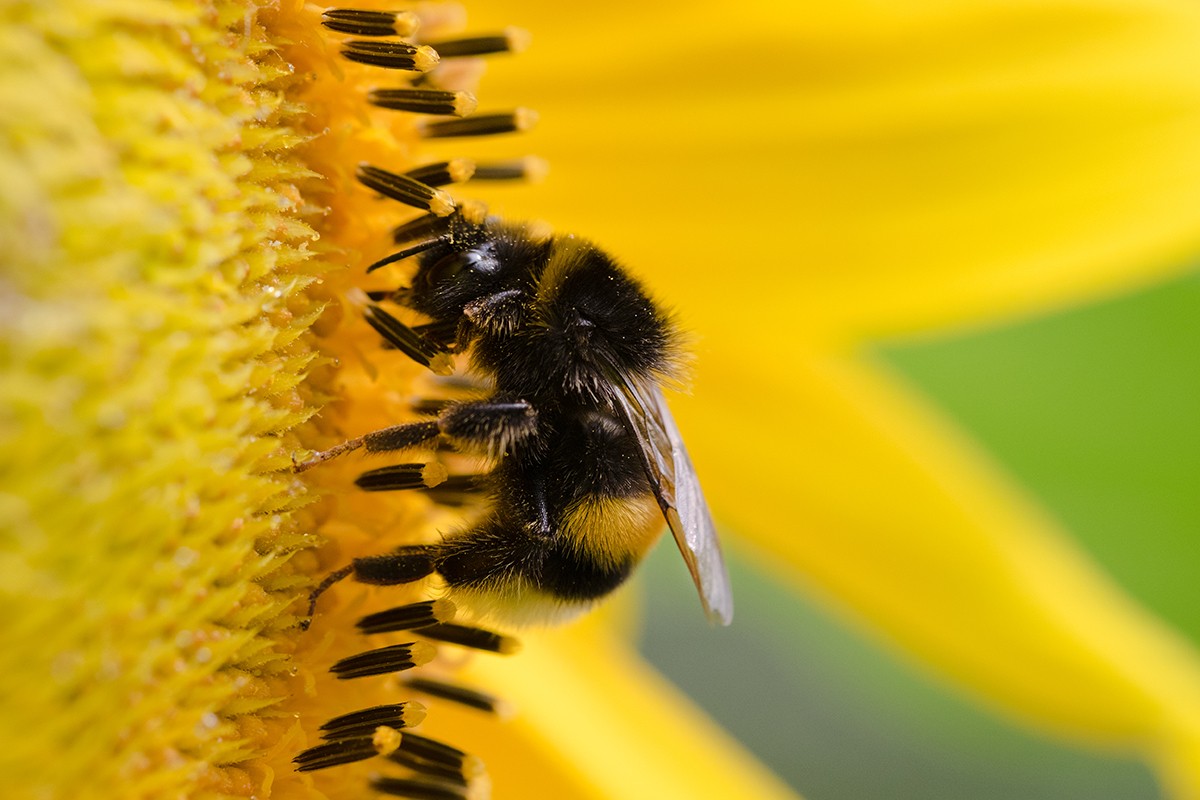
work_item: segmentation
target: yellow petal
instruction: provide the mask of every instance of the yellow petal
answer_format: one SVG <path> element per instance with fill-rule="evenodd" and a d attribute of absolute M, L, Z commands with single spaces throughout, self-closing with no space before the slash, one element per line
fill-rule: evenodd
<path fill-rule="evenodd" d="M 901 3 L 743 4 L 736 9 L 657 4 L 652 13 L 626 8 L 557 26 L 531 6 L 515 13 L 568 70 L 516 77 L 549 120 L 562 119 L 576 135 L 538 146 L 555 167 L 545 189 L 562 221 L 606 242 L 666 291 L 700 335 L 695 398 L 677 403 L 717 511 L 831 595 L 863 611 L 897 640 L 994 701 L 1044 726 L 1142 750 L 1162 763 L 1179 796 L 1196 796 L 1200 670 L 1193 650 L 1134 605 L 1071 546 L 1065 534 L 952 430 L 880 372 L 843 350 L 845 341 L 1023 313 L 1139 285 L 1179 271 L 1200 245 L 1194 210 L 1200 197 L 1199 13 L 1188 3 Z M 591 114 L 609 124 L 577 124 Z M 566 196 L 582 181 L 590 192 Z"/>
<path fill-rule="evenodd" d="M 1184 2 L 809 3 L 677 4 L 622 14 L 613 9 L 562 25 L 537 2 L 506 4 L 505 12 L 533 29 L 537 51 L 559 68 L 546 71 L 531 57 L 498 78 L 496 92 L 519 91 L 543 112 L 543 124 L 530 141 L 554 169 L 538 200 L 554 210 L 555 222 L 585 231 L 650 273 L 703 333 L 774 323 L 773 333 L 860 336 L 972 321 L 1084 299 L 1177 272 L 1200 244 L 1194 209 L 1200 199 L 1200 49 L 1200 9 Z M 495 199 L 529 214 L 547 213 L 508 193 Z M 717 271 L 719 264 L 734 264 L 735 281 Z M 710 282 L 721 282 L 720 302 L 712 302 Z"/>
<path fill-rule="evenodd" d="M 771 375 L 764 359 L 731 361 L 731 355 L 711 356 L 701 368 L 695 398 L 680 399 L 681 416 L 696 446 L 698 466 L 712 487 L 717 511 L 775 562 L 796 570 L 823 593 L 855 608 L 893 640 L 995 704 L 1039 726 L 1105 745 L 1136 749 L 1163 764 L 1180 797 L 1193 797 L 1200 784 L 1194 759 L 1200 730 L 1200 661 L 1193 649 L 1132 602 L 1071 545 L 1067 536 L 950 427 L 881 372 L 852 358 L 793 349 Z M 699 418 L 736 419 L 748 410 L 766 423 L 749 437 L 762 437 L 768 446 L 756 447 L 729 432 L 686 424 Z M 765 502 L 733 504 L 729 498 L 759 496 Z M 759 388 L 752 398 L 745 393 L 749 382 Z"/>
<path fill-rule="evenodd" d="M 520 656 L 509 660 L 476 659 L 466 672 L 479 682 L 494 687 L 513 703 L 520 713 L 511 723 L 512 736 L 478 746 L 499 748 L 504 756 L 493 758 L 497 800 L 521 797 L 569 797 L 581 800 L 655 800 L 668 797 L 785 799 L 797 796 L 764 769 L 660 677 L 647 667 L 624 641 L 612 635 L 604 624 L 591 621 L 562 630 L 544 632 L 528 637 Z M 573 794 L 563 795 L 553 789 L 560 780 L 576 787 Z M 543 765 L 535 770 L 513 768 L 533 758 Z M 543 769 L 556 783 L 539 784 Z"/>

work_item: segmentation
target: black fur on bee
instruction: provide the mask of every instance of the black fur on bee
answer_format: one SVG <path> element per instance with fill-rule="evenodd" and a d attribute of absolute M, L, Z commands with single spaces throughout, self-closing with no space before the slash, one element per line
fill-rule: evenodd
<path fill-rule="evenodd" d="M 680 347 L 674 321 L 611 256 L 578 236 L 544 236 L 531 227 L 459 211 L 407 227 L 426 238 L 401 252 L 416 253 L 417 268 L 408 287 L 391 293 L 375 293 L 364 312 L 384 340 L 432 369 L 442 359 L 465 354 L 470 372 L 491 389 L 482 399 L 438 405 L 436 419 L 376 431 L 340 447 L 384 453 L 446 440 L 458 450 L 490 456 L 491 469 L 470 484 L 486 498 L 486 511 L 471 526 L 447 534 L 440 543 L 401 548 L 394 553 L 357 559 L 348 570 L 358 581 L 374 584 L 403 584 L 436 572 L 456 600 L 465 595 L 467 606 L 512 621 L 546 620 L 591 604 L 622 584 L 662 531 L 665 516 L 693 570 L 707 610 L 720 622 L 729 618 L 727 582 L 708 513 L 658 387 L 678 369 Z M 409 326 L 377 304 L 385 299 L 426 317 L 424 324 Z M 695 487 L 685 509 L 675 499 L 676 484 Z M 409 488 L 416 465 L 404 465 L 404 481 L 390 488 Z M 684 543 L 684 528 L 689 526 L 700 546 Z"/>

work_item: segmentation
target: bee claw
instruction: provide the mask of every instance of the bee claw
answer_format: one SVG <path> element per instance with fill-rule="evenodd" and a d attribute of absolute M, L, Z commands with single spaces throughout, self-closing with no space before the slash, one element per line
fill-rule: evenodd
<path fill-rule="evenodd" d="M 297 453 L 293 452 L 291 456 L 293 473 L 301 473 L 315 466 L 345 453 L 356 450 L 363 446 L 364 442 L 362 436 L 341 443 L 323 451 L 309 451 L 309 457 L 303 460 L 298 460 Z"/>

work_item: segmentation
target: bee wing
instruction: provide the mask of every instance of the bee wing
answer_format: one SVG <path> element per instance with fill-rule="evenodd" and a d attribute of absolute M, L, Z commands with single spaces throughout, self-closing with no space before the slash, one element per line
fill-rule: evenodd
<path fill-rule="evenodd" d="M 715 624 L 727 625 L 732 621 L 733 606 L 731 586 L 713 521 L 693 466 L 677 427 L 658 385 L 630 381 L 622 383 L 622 390 L 617 396 L 617 406 L 639 443 L 640 454 L 652 488 L 680 551 L 697 587 L 708 619 Z"/>

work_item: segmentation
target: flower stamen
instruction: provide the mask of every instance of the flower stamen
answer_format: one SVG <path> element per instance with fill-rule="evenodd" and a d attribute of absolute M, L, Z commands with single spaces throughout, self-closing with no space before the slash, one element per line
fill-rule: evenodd
<path fill-rule="evenodd" d="M 436 369 L 439 356 L 445 356 L 444 352 L 411 328 L 377 305 L 369 304 L 363 307 L 364 316 L 370 325 L 390 344 L 418 363 L 440 374 L 450 374 L 452 365 L 446 364 L 443 369 Z"/>
<path fill-rule="evenodd" d="M 328 9 L 323 14 L 322 24 L 329 29 L 337 32 L 360 36 L 412 36 L 420 25 L 419 17 L 415 13 L 408 11 L 395 12 L 354 9 Z"/>
<path fill-rule="evenodd" d="M 428 494 L 435 503 L 446 506 L 455 507 L 461 507 L 478 501 L 484 488 L 480 481 L 481 476 L 470 474 L 450 475 L 446 481 L 430 490 Z"/>
<path fill-rule="evenodd" d="M 373 731 L 371 736 L 363 736 L 332 741 L 308 749 L 302 752 L 292 760 L 299 772 L 313 771 L 369 759 L 379 755 L 387 756 L 395 752 L 400 745 L 399 732 L 390 727 L 380 726 Z"/>
<path fill-rule="evenodd" d="M 440 782 L 432 782 L 415 779 L 408 779 L 385 777 L 380 776 L 371 779 L 371 787 L 382 793 L 411 800 L 467 800 L 470 796 L 465 789 Z"/>
<path fill-rule="evenodd" d="M 437 650 L 431 645 L 421 642 L 411 642 L 376 649 L 342 659 L 329 668 L 339 679 L 345 680 L 404 671 L 427 663 L 433 659 Z"/>
<path fill-rule="evenodd" d="M 453 623 L 439 623 L 419 629 L 416 633 L 425 638 L 478 650 L 508 655 L 517 652 L 520 647 L 519 641 L 515 638 L 484 629 Z"/>
<path fill-rule="evenodd" d="M 528 47 L 530 36 L 524 29 L 509 27 L 499 34 L 471 37 L 428 43 L 442 58 L 469 57 L 503 53 L 519 53 Z"/>
<path fill-rule="evenodd" d="M 509 711 L 507 704 L 490 694 L 474 689 L 455 684 L 427 678 L 413 677 L 404 682 L 407 687 L 419 693 L 457 703 L 467 707 L 504 717 Z"/>
<path fill-rule="evenodd" d="M 393 242 L 397 244 L 423 239 L 434 235 L 435 239 L 440 238 L 440 231 L 445 227 L 445 219 L 432 214 L 426 214 L 415 218 L 396 227 L 392 230 Z"/>
<path fill-rule="evenodd" d="M 468 181 L 476 172 L 476 164 L 468 159 L 458 158 L 447 161 L 437 162 L 410 170 L 405 175 L 428 186 L 437 187 Z"/>
<path fill-rule="evenodd" d="M 483 136 L 528 130 L 537 114 L 527 109 L 473 116 L 477 106 L 470 81 L 479 69 L 474 56 L 519 52 L 528 45 L 529 34 L 515 27 L 490 35 L 432 40 L 417 34 L 458 25 L 453 6 L 422 4 L 409 13 L 330 8 L 321 19 L 326 29 L 357 37 L 409 37 L 408 41 L 351 38 L 340 42 L 340 55 L 356 63 L 409 73 L 401 87 L 371 88 L 365 99 L 376 108 L 444 118 L 399 123 L 424 138 Z M 483 761 L 449 745 L 406 731 L 425 719 L 425 706 L 413 702 L 376 706 L 335 717 L 320 727 L 323 743 L 304 751 L 294 760 L 298 771 L 309 771 L 381 756 L 414 772 L 410 778 L 375 776 L 371 785 L 381 793 L 418 800 L 459 800 L 483 795 L 488 790 Z M 529 158 L 479 165 L 461 157 L 395 172 L 360 163 L 355 178 L 370 190 L 424 213 L 393 229 L 394 243 L 402 249 L 368 266 L 367 272 L 416 256 L 454 239 L 459 219 L 478 225 L 488 214 L 482 204 L 456 200 L 440 188 L 474 179 L 501 181 L 536 179 L 547 170 L 541 159 Z M 361 617 L 356 628 L 365 635 L 410 631 L 416 637 L 492 653 L 512 653 L 520 646 L 513 637 L 452 622 L 456 608 L 448 599 L 418 601 Z M 372 301 L 402 298 L 407 289 L 368 293 L 355 289 L 344 294 L 389 346 L 438 375 L 452 375 L 458 329 L 438 323 L 408 325 Z M 355 482 L 360 489 L 373 492 L 427 489 L 433 501 L 461 505 L 482 489 L 478 476 L 449 476 L 445 467 L 436 462 L 399 464 L 363 472 Z M 435 572 L 435 547 L 413 544 L 383 555 L 354 558 L 352 564 L 330 575 L 309 595 L 309 618 L 323 592 L 346 576 L 365 584 L 394 585 L 419 582 Z M 418 641 L 372 649 L 337 661 L 329 670 L 341 680 L 406 672 L 431 661 L 438 651 L 432 643 Z M 437 422 L 417 421 L 374 432 L 312 454 L 294 467 L 300 471 L 352 450 L 387 451 L 429 446 L 442 435 Z M 427 678 L 406 683 L 415 691 L 499 716 L 504 705 L 481 692 Z M 446 481 L 447 492 L 436 491 Z"/>
<path fill-rule="evenodd" d="M 455 606 L 450 600 L 442 598 L 414 603 L 367 615 L 358 620 L 356 626 L 363 634 L 376 634 L 412 630 L 450 621 L 455 613 Z"/>
<path fill-rule="evenodd" d="M 460 769 L 424 760 L 403 752 L 397 751 L 387 756 L 388 760 L 422 775 L 441 780 L 461 788 L 466 789 L 475 775 L 469 775 L 466 764 Z M 474 757 L 468 757 L 474 759 L 470 764 L 470 768 L 479 774 L 483 772 L 483 761 Z"/>
<path fill-rule="evenodd" d="M 439 217 L 447 216 L 453 212 L 455 205 L 453 198 L 448 194 L 408 176 L 391 172 L 368 164 L 360 164 L 356 172 L 356 178 L 364 185 L 390 198 L 422 210 L 428 211 Z"/>
<path fill-rule="evenodd" d="M 473 180 L 503 181 L 516 180 L 526 180 L 537 182 L 544 178 L 548 170 L 548 163 L 543 159 L 532 156 L 522 158 L 509 161 L 479 164 L 475 165 Z"/>
<path fill-rule="evenodd" d="M 378 492 L 383 491 L 399 491 L 430 488 L 436 486 L 445 480 L 447 476 L 446 468 L 435 462 L 428 463 L 411 463 L 391 465 L 363 472 L 355 481 L 355 485 L 366 491 Z"/>
<path fill-rule="evenodd" d="M 392 752 L 403 753 L 424 761 L 445 766 L 462 772 L 465 766 L 469 771 L 478 772 L 474 764 L 481 764 L 478 759 L 453 746 L 431 738 L 412 733 L 404 733 L 401 738 L 398 749 Z"/>
<path fill-rule="evenodd" d="M 388 88 L 371 90 L 367 96 L 368 102 L 381 108 L 423 114 L 464 117 L 473 113 L 477 106 L 477 100 L 471 92 L 420 88 Z"/>
<path fill-rule="evenodd" d="M 427 711 L 424 705 L 414 700 L 400 703 L 376 706 L 335 717 L 321 726 L 321 738 L 327 740 L 343 740 L 373 735 L 378 727 L 384 726 L 396 729 L 413 727 L 420 724 L 426 717 Z"/>
<path fill-rule="evenodd" d="M 516 132 L 526 132 L 536 124 L 538 117 L 535 111 L 525 108 L 519 108 L 512 111 L 477 115 L 463 119 L 452 119 L 429 122 L 420 128 L 420 134 L 426 138 L 441 138 L 494 135 Z"/>
<path fill-rule="evenodd" d="M 395 70 L 425 73 L 436 67 L 440 59 L 439 55 L 432 47 L 396 41 L 348 40 L 343 45 L 341 53 L 347 59 L 360 63 Z"/>

